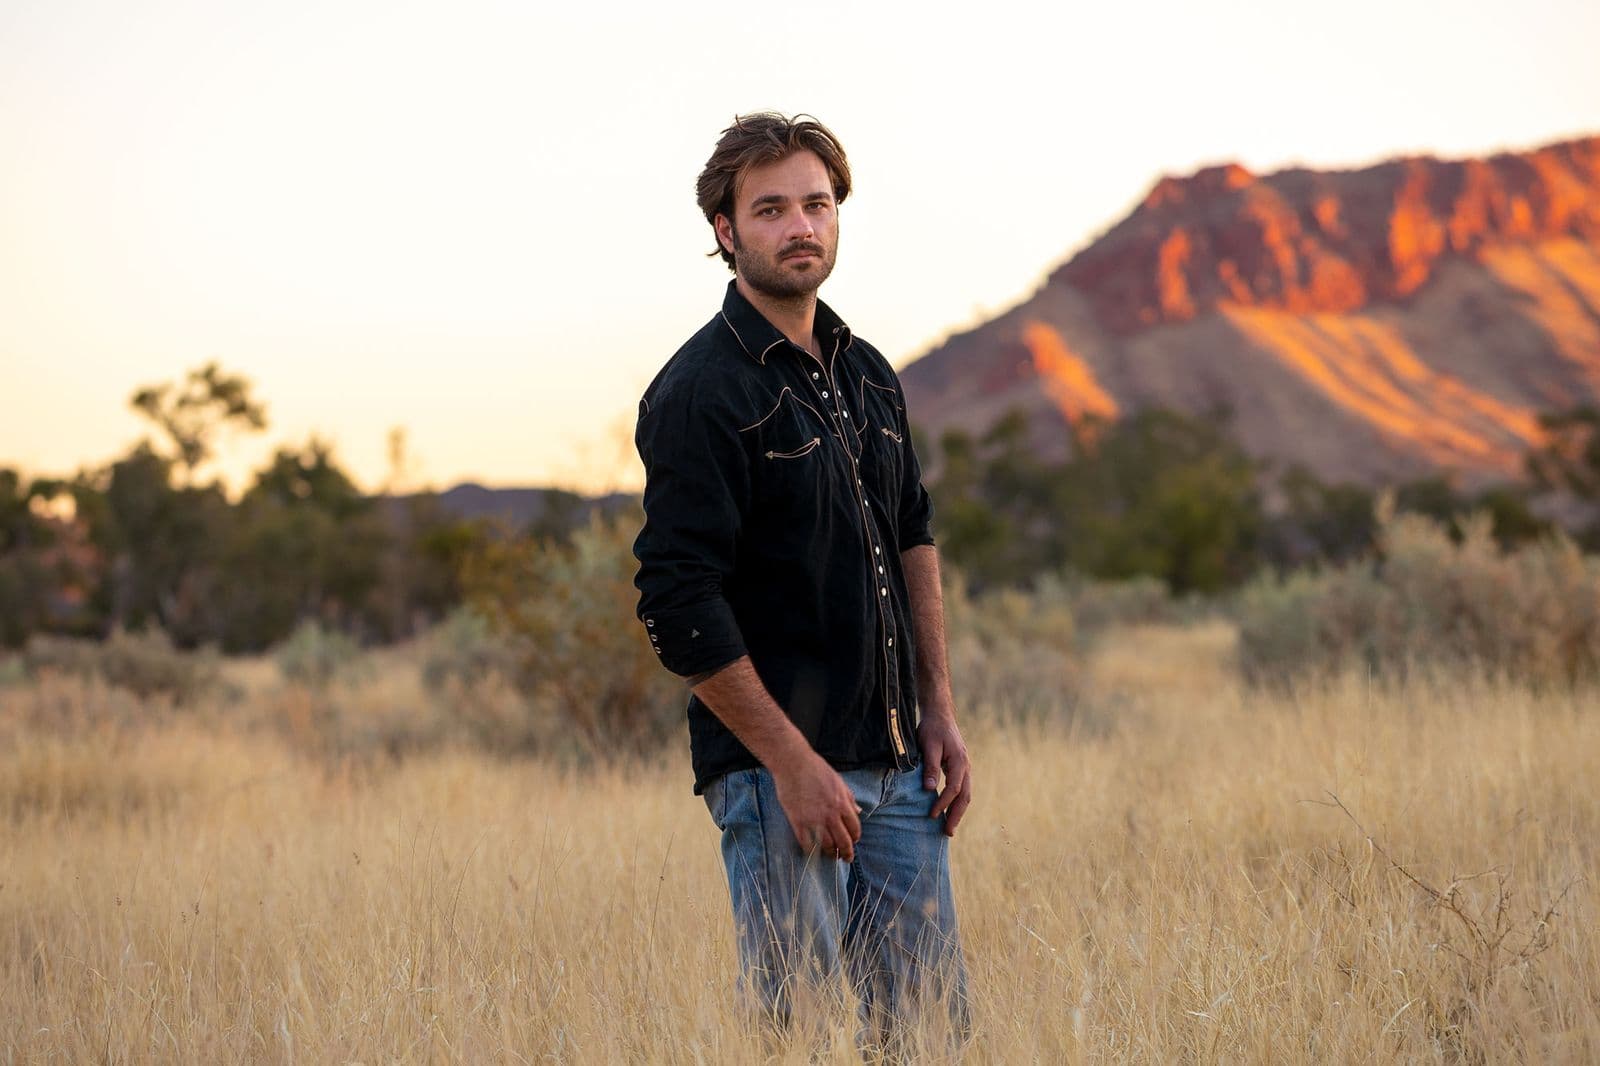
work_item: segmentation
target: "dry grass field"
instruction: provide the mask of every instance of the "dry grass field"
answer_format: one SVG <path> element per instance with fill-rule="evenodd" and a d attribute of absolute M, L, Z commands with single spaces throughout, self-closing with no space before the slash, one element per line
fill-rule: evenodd
<path fill-rule="evenodd" d="M 1461 677 L 1376 686 L 1354 675 L 1287 695 L 1241 688 L 1232 665 L 1233 630 L 1211 624 L 1117 630 L 1088 655 L 1071 716 L 1019 726 L 981 706 L 966 709 L 979 772 L 976 803 L 955 844 L 957 888 L 975 1000 L 971 1063 L 1600 1062 L 1600 797 L 1600 711 L 1593 694 L 1550 693 Z M 855 1061 L 848 1025 L 823 1044 L 764 1050 L 735 1006 L 733 935 L 712 824 L 688 788 L 687 754 L 587 771 L 448 748 L 403 758 L 330 759 L 207 709 L 157 714 L 152 725 L 95 724 L 106 690 L 56 680 L 0 689 L 0 1062 L 654 1062 Z"/>

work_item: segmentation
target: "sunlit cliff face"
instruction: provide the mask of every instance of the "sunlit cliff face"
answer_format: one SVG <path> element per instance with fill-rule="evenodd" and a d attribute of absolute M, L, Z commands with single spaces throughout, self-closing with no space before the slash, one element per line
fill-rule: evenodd
<path fill-rule="evenodd" d="M 1031 321 L 1023 328 L 1022 339 L 1031 357 L 1033 366 L 1047 395 L 1070 425 L 1079 426 L 1115 419 L 1120 412 L 1116 400 L 1100 385 L 1088 364 L 1070 351 L 1058 332 L 1046 323 Z"/>
<path fill-rule="evenodd" d="M 1465 463 L 1511 475 L 1518 474 L 1524 453 L 1546 439 L 1533 410 L 1499 400 L 1423 363 L 1395 329 L 1360 315 L 1297 316 L 1260 308 L 1238 308 L 1225 312 L 1232 324 L 1258 345 L 1276 356 L 1340 407 L 1370 423 L 1388 440 L 1405 443 L 1444 467 Z"/>
<path fill-rule="evenodd" d="M 1454 255 L 1476 258 L 1499 244 L 1572 236 L 1600 240 L 1600 138 L 1588 138 L 1517 155 L 1448 162 L 1426 158 L 1397 161 L 1358 171 L 1320 173 L 1295 169 L 1261 178 L 1236 165 L 1207 168 L 1187 178 L 1163 178 L 1129 218 L 1057 272 L 1056 279 L 1093 294 L 1101 323 L 1118 334 L 1185 320 L 1232 305 L 1305 313 L 1358 310 L 1374 302 L 1406 299 L 1427 284 L 1444 258 Z"/>
<path fill-rule="evenodd" d="M 1233 165 L 1161 181 L 1130 216 L 1064 266 L 1030 300 L 901 370 L 933 437 L 948 423 L 978 435 L 1007 409 L 1056 410 L 1073 430 L 1058 441 L 1064 455 L 1085 426 L 1154 406 L 1198 415 L 1222 408 L 1243 447 L 1273 470 L 1301 465 L 1323 478 L 1374 484 L 1453 471 L 1478 484 L 1525 477 L 1527 453 L 1550 443 L 1537 415 L 1600 402 L 1600 137 L 1509 156 L 1453 162 L 1410 159 L 1350 172 L 1289 171 L 1261 178 Z"/>

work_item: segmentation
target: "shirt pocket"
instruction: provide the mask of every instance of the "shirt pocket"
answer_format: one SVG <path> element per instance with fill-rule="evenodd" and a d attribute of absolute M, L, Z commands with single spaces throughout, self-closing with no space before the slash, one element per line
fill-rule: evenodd
<path fill-rule="evenodd" d="M 769 460 L 784 459 L 798 459 L 808 455 L 822 444 L 820 436 L 814 436 L 809 440 L 792 450 L 780 451 L 770 449 L 763 453 L 764 457 Z"/>
<path fill-rule="evenodd" d="M 790 387 L 785 386 L 769 408 L 738 432 L 750 439 L 758 473 L 758 489 L 777 495 L 793 492 L 805 485 L 815 485 L 823 475 L 826 443 L 831 431 L 826 426 L 822 413 Z"/>
<path fill-rule="evenodd" d="M 896 390 L 863 377 L 860 386 L 862 464 L 886 505 L 897 501 L 904 470 L 906 444 L 903 413 Z"/>

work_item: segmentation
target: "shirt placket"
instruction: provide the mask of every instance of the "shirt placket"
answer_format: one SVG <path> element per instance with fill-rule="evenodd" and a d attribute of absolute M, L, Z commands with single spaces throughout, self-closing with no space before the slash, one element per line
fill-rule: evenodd
<path fill-rule="evenodd" d="M 850 442 L 859 438 L 850 424 L 850 411 L 842 402 L 833 368 L 840 351 L 836 328 L 833 349 L 823 371 L 809 370 L 810 385 L 830 417 L 849 464 L 857 506 L 856 510 L 862 525 L 867 564 L 877 614 L 880 675 L 888 732 L 899 769 L 909 769 L 910 759 L 900 720 L 900 691 L 898 670 L 894 669 L 897 631 L 889 598 L 889 586 L 882 542 L 871 514 L 871 507 L 859 469 L 859 455 Z"/>

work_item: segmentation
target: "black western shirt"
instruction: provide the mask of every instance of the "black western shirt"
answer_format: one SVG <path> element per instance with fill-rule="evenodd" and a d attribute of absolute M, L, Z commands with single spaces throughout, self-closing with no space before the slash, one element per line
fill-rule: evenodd
<path fill-rule="evenodd" d="M 821 361 L 786 339 L 730 283 L 722 310 L 665 364 L 641 399 L 635 441 L 646 471 L 645 523 L 636 540 L 638 612 L 651 646 L 667 669 L 688 678 L 749 655 L 756 674 L 814 749 L 838 770 L 883 765 L 907 770 L 917 763 L 914 635 L 899 553 L 913 546 L 931 544 L 931 508 L 910 439 L 902 389 L 888 362 L 819 301 L 813 330 L 823 352 Z M 696 793 L 720 774 L 760 764 L 710 709 L 691 693 L 687 708 Z"/>

